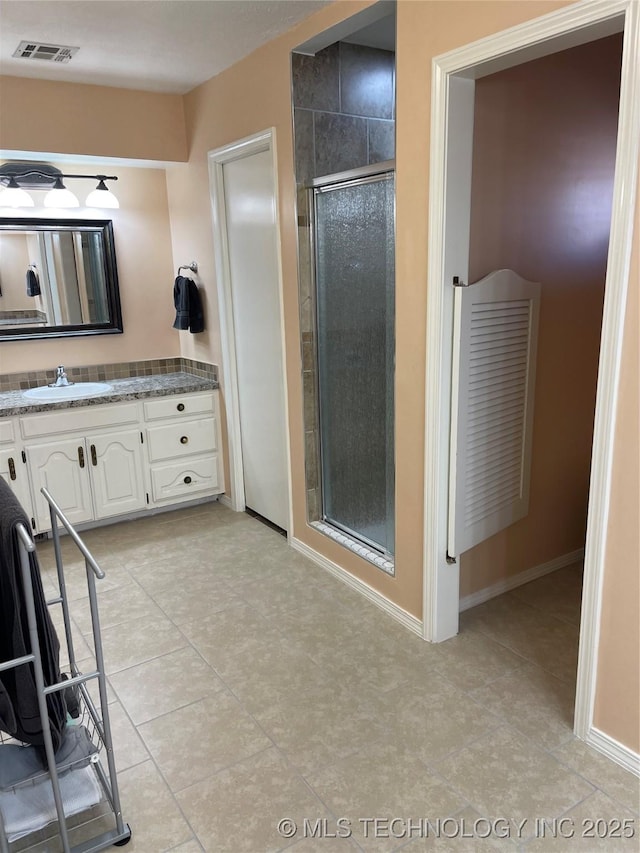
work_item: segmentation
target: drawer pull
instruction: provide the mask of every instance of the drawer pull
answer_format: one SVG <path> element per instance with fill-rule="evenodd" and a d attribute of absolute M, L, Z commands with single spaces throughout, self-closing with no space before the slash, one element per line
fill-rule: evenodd
<path fill-rule="evenodd" d="M 191 476 L 185 476 L 183 481 L 185 484 L 189 484 L 193 481 L 192 480 Z"/>
<path fill-rule="evenodd" d="M 178 403 L 180 404 L 177 404 L 177 410 L 181 412 L 184 411 L 185 407 L 186 406 L 182 403 Z"/>
<path fill-rule="evenodd" d="M 188 442 L 189 441 L 188 436 L 183 436 L 185 435 L 181 436 L 180 441 L 181 444 L 186 445 Z"/>
<path fill-rule="evenodd" d="M 10 457 L 8 460 L 9 474 L 12 481 L 16 481 L 16 477 L 15 464 L 13 458 Z"/>
<path fill-rule="evenodd" d="M 85 464 L 84 455 L 84 451 L 83 447 L 79 446 L 78 449 L 78 459 L 80 468 L 84 468 Z"/>
<path fill-rule="evenodd" d="M 97 461 L 97 457 L 96 448 L 94 444 L 91 444 L 90 449 L 91 455 L 91 459 L 93 466 L 97 466 L 98 462 Z"/>

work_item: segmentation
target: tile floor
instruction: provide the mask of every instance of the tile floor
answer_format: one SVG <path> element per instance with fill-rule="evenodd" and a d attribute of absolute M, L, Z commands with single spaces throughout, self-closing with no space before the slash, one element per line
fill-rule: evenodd
<path fill-rule="evenodd" d="M 639 850 L 638 780 L 573 737 L 572 720 L 581 579 L 579 566 L 569 567 L 462 614 L 460 635 L 439 647 L 426 644 L 354 592 L 287 546 L 285 539 L 258 521 L 214 503 L 88 532 L 84 538 L 107 574 L 99 593 L 112 722 L 124 817 L 133 829 L 130 853 L 313 851 L 472 851 Z M 78 655 L 91 665 L 91 642 L 83 568 L 67 539 L 63 543 Z M 38 548 L 47 584 L 53 584 L 51 543 Z M 51 853 L 60 849 L 48 832 L 29 850 Z M 634 833 L 633 839 L 584 837 L 596 820 L 594 832 Z M 279 820 L 293 820 L 298 830 L 290 839 L 277 831 Z M 75 831 L 74 839 L 96 835 L 99 818 Z M 547 819 L 545 838 L 539 827 Z"/>

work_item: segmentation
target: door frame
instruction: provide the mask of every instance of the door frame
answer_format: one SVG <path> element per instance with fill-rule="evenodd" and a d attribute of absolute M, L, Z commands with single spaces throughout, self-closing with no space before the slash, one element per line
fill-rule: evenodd
<path fill-rule="evenodd" d="M 625 764 L 624 746 L 616 752 L 615 743 L 593 727 L 604 566 L 613 463 L 614 436 L 627 291 L 629 281 L 640 135 L 640 11 L 635 0 L 585 0 L 434 58 L 431 99 L 431 147 L 429 209 L 429 253 L 426 346 L 423 637 L 436 643 L 458 633 L 459 567 L 446 562 L 447 481 L 450 427 L 449 402 L 452 378 L 451 364 L 453 287 L 442 286 L 451 279 L 451 247 L 447 237 L 456 214 L 467 227 L 456 257 L 468 260 L 468 241 L 473 113 L 469 113 L 475 78 L 620 31 L 624 27 L 617 148 L 593 439 L 574 727 L 575 734 L 602 750 L 606 749 L 611 757 Z M 468 270 L 454 271 L 462 277 Z"/>
<path fill-rule="evenodd" d="M 280 332 L 282 355 L 282 377 L 284 396 L 285 445 L 287 473 L 289 539 L 293 531 L 290 437 L 286 367 L 286 346 L 284 316 L 282 263 L 281 250 L 276 139 L 276 132 L 274 127 L 208 152 L 208 161 L 213 230 L 215 263 L 220 322 L 222 361 L 221 375 L 227 426 L 231 494 L 229 504 L 234 511 L 242 512 L 246 509 L 240 421 L 237 357 L 235 339 L 228 236 L 227 232 L 223 168 L 225 164 L 267 151 L 271 153 L 275 209 L 275 220 Z"/>

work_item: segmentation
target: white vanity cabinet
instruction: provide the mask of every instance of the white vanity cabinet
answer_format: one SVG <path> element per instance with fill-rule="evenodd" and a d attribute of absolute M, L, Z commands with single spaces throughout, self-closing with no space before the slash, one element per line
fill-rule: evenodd
<path fill-rule="evenodd" d="M 39 532 L 51 529 L 48 506 L 39 491 L 46 487 L 70 521 L 75 524 L 137 511 L 147 506 L 142 446 L 142 436 L 139 426 L 139 408 L 136 402 L 65 410 L 22 417 L 21 426 L 34 500 L 36 525 Z"/>
<path fill-rule="evenodd" d="M 143 405 L 146 428 L 148 462 L 150 466 L 151 500 L 157 505 L 223 492 L 221 465 L 218 452 L 219 436 L 219 427 L 214 394 L 206 392 L 145 401 Z"/>
<path fill-rule="evenodd" d="M 27 468 L 23 461 L 21 444 L 19 440 L 19 433 L 17 422 L 10 419 L 1 419 L 0 424 L 0 474 L 10 486 L 28 516 L 32 514 Z"/>
<path fill-rule="evenodd" d="M 34 514 L 36 532 L 48 532 L 51 528 L 48 505 L 40 493 L 45 486 L 72 524 L 79 524 L 161 508 L 221 493 L 224 489 L 219 447 L 219 429 L 216 392 L 205 391 L 116 403 L 94 404 L 89 406 L 46 411 L 0 422 L 0 474 L 7 477 L 29 515 Z"/>

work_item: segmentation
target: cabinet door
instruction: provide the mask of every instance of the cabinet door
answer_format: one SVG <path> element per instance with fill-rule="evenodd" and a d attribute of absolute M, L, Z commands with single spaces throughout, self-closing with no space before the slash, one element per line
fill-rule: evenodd
<path fill-rule="evenodd" d="M 146 508 L 146 494 L 142 458 L 141 440 L 139 430 L 98 432 L 87 437 L 86 442 L 90 466 L 96 518 L 103 518 L 135 511 Z"/>
<path fill-rule="evenodd" d="M 13 448 L 0 451 L 0 474 L 10 486 L 27 515 L 31 518 L 32 513 L 31 498 L 28 481 L 26 466 L 22 461 L 20 453 L 16 449 Z"/>
<path fill-rule="evenodd" d="M 34 498 L 34 506 L 37 529 L 41 532 L 51 529 L 49 510 L 48 504 L 40 493 L 41 487 L 46 487 L 72 525 L 93 519 L 93 513 L 84 437 L 31 446 L 26 448 L 29 469 Z"/>

